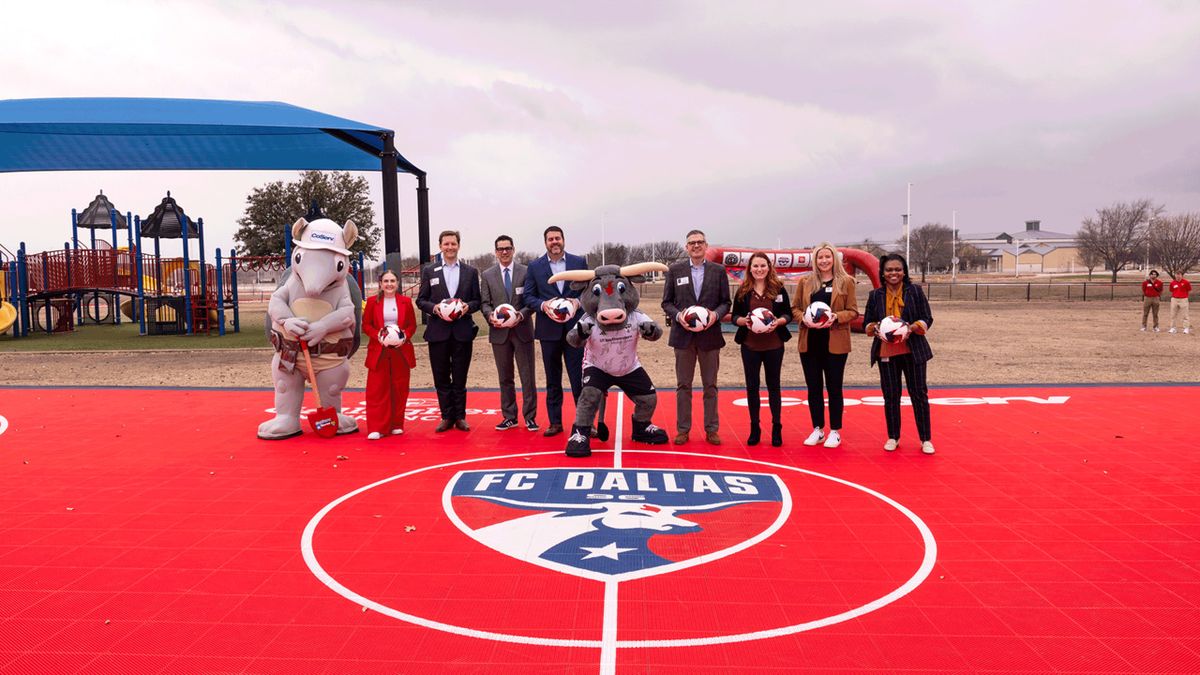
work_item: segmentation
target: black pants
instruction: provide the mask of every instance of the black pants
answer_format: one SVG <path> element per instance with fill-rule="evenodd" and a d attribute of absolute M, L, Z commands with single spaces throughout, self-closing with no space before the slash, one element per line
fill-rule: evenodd
<path fill-rule="evenodd" d="M 743 345 L 741 349 L 741 357 L 745 376 L 747 403 L 751 423 L 757 427 L 760 423 L 761 398 L 760 393 L 760 371 L 764 369 L 770 409 L 773 424 L 781 424 L 781 373 L 785 350 L 782 346 L 776 349 L 764 351 L 753 351 Z"/>
<path fill-rule="evenodd" d="M 901 373 L 904 378 L 915 417 L 919 438 L 922 442 L 931 440 L 930 410 L 926 377 L 926 363 L 916 363 L 911 354 L 901 354 L 878 362 L 881 387 L 884 400 L 884 408 L 888 434 L 888 438 L 899 440 L 901 431 Z"/>
<path fill-rule="evenodd" d="M 449 339 L 444 341 L 428 343 L 430 362 L 442 419 L 452 421 L 465 419 L 466 401 L 466 386 L 474 342 Z"/>
<path fill-rule="evenodd" d="M 562 384 L 562 374 L 564 363 L 570 383 L 573 399 L 577 404 L 581 388 L 583 347 L 573 348 L 564 340 L 540 340 L 541 353 L 546 380 L 546 401 L 547 415 L 550 425 L 562 425 L 562 407 L 564 398 Z"/>
<path fill-rule="evenodd" d="M 834 354 L 826 352 L 810 350 L 800 355 L 807 386 L 808 402 L 813 428 L 824 427 L 824 398 L 827 390 L 829 402 L 829 425 L 832 430 L 841 430 L 844 403 L 843 396 L 843 381 L 845 367 L 849 354 Z"/>

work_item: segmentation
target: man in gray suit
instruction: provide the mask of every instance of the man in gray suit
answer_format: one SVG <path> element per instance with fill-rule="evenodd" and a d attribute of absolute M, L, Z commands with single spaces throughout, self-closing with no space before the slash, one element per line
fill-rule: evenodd
<path fill-rule="evenodd" d="M 677 381 L 677 433 L 673 443 L 680 445 L 687 442 L 692 422 L 691 396 L 696 364 L 699 362 L 703 387 L 704 421 L 707 442 L 720 446 L 717 381 L 720 352 L 725 343 L 719 322 L 729 311 L 731 304 L 729 285 L 724 266 L 706 260 L 707 242 L 703 231 L 693 230 L 687 233 L 686 244 L 689 259 L 671 265 L 665 276 L 662 305 L 671 326 L 668 343 L 674 350 Z M 683 311 L 694 305 L 702 306 L 710 311 L 709 323 L 705 326 L 687 327 Z"/>
<path fill-rule="evenodd" d="M 522 399 L 522 415 L 527 431 L 537 431 L 539 427 L 536 421 L 537 393 L 534 366 L 533 322 L 530 316 L 534 310 L 525 307 L 523 300 L 524 283 L 527 269 L 526 265 L 514 262 L 514 244 L 512 238 L 502 234 L 495 241 L 495 255 L 498 262 L 483 272 L 481 281 L 482 309 L 489 325 L 489 337 L 497 367 L 501 397 L 502 421 L 495 426 L 495 430 L 502 431 L 517 426 L 517 409 L 514 379 L 514 362 L 521 381 Z M 495 308 L 502 304 L 512 305 L 517 311 L 514 317 L 508 322 L 497 321 L 493 315 Z"/>

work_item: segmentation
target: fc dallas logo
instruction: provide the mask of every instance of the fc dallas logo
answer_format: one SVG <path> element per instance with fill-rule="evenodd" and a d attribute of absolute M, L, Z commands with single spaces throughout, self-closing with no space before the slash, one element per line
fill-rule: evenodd
<path fill-rule="evenodd" d="M 783 482 L 776 475 L 715 471 L 673 470 L 563 469 L 461 471 L 448 482 L 443 497 L 444 508 L 454 523 L 471 538 L 503 554 L 556 571 L 602 581 L 621 581 L 675 571 L 721 558 L 757 543 L 780 527 L 790 512 L 791 499 Z"/>

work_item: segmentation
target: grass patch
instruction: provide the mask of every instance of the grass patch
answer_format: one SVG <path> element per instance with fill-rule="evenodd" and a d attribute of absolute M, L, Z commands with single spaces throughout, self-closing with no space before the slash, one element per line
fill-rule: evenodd
<path fill-rule="evenodd" d="M 28 336 L 18 339 L 12 336 L 11 331 L 0 336 L 0 351 L 10 352 L 64 351 L 190 350 L 203 349 L 260 348 L 271 346 L 265 335 L 265 315 L 259 311 L 251 314 L 243 312 L 240 318 L 240 333 L 234 333 L 230 324 L 224 337 L 218 336 L 215 331 L 210 335 L 139 335 L 138 323 L 124 321 L 119 325 L 96 325 L 92 324 L 77 326 L 73 332 L 48 334 L 42 331 L 31 330 Z"/>

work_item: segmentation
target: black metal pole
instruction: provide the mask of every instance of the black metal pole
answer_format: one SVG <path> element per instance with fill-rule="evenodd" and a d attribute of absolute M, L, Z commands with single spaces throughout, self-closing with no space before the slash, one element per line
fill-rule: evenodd
<path fill-rule="evenodd" d="M 429 221 L 428 190 L 425 173 L 418 174 L 417 203 L 418 228 L 419 232 L 419 255 L 418 266 L 422 265 L 429 261 L 431 255 Z"/>
<path fill-rule="evenodd" d="M 396 151 L 394 145 L 394 133 L 388 132 L 382 135 L 383 145 L 383 150 L 381 154 L 383 211 L 384 219 L 384 248 L 385 258 L 390 258 L 394 253 L 398 259 L 400 252 L 400 233 L 398 196 Z"/>

